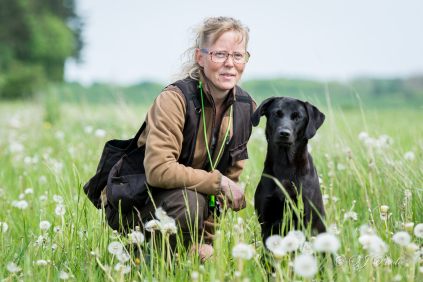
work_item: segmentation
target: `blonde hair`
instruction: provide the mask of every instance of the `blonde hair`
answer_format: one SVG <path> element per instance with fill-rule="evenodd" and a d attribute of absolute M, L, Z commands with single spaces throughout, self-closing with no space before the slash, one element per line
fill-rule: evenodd
<path fill-rule="evenodd" d="M 192 34 L 193 46 L 186 50 L 181 57 L 188 57 L 182 64 L 180 72 L 174 76 L 175 78 L 184 79 L 190 77 L 197 80 L 199 79 L 201 68 L 196 59 L 195 52 L 197 48 L 204 48 L 210 44 L 214 44 L 223 33 L 227 31 L 237 31 L 241 36 L 241 41 L 244 40 L 246 50 L 249 39 L 249 28 L 241 23 L 240 21 L 230 17 L 208 17 L 199 25 L 192 30 Z M 214 37 L 210 38 L 211 34 Z"/>

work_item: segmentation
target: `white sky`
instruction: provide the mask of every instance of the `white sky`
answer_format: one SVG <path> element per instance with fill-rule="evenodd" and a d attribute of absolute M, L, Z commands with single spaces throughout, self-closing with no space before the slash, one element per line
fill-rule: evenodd
<path fill-rule="evenodd" d="M 364 75 L 381 77 L 404 76 L 423 73 L 423 1 L 419 0 L 358 0 L 342 1 L 338 0 L 224 1 L 216 0 L 198 1 L 94 0 L 79 0 L 79 11 L 85 22 L 84 39 L 86 43 L 82 53 L 84 62 L 78 65 L 70 59 L 66 64 L 65 71 L 66 80 L 89 84 L 93 82 L 111 82 L 125 85 L 151 80 L 169 84 L 172 73 L 178 72 L 181 54 L 189 47 L 190 29 L 208 16 L 231 16 L 240 20 L 250 28 L 250 40 L 248 50 L 252 55 L 242 79 L 286 77 L 299 77 L 325 80 L 332 79 L 346 80 L 352 77 Z"/>

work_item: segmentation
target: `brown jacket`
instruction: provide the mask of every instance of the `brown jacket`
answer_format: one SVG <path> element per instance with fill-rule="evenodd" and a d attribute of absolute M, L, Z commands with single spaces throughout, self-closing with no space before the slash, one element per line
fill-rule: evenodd
<path fill-rule="evenodd" d="M 186 100 L 182 92 L 178 87 L 170 85 L 161 92 L 148 111 L 145 121 L 147 126 L 138 140 L 138 146 L 146 145 L 144 164 L 146 176 L 150 185 L 157 187 L 170 189 L 175 188 L 187 188 L 208 195 L 216 195 L 220 194 L 221 173 L 217 170 L 207 171 L 201 169 L 208 157 L 205 142 L 203 123 L 203 118 L 201 114 L 199 125 L 194 156 L 191 168 L 177 162 L 181 152 L 186 111 Z M 208 145 L 212 144 L 212 135 L 215 124 L 216 110 L 209 88 L 210 82 L 201 72 L 200 79 L 203 84 L 204 110 L 207 131 Z M 220 150 L 229 122 L 229 107 L 222 115 L 217 144 L 212 159 L 214 164 Z M 244 168 L 245 160 L 240 160 L 226 170 L 225 175 L 237 184 L 239 183 L 239 177 Z M 226 102 L 235 99 L 235 87 L 229 93 Z M 228 141 L 233 135 L 233 125 L 231 124 L 228 136 Z M 256 103 L 253 98 L 253 112 L 257 108 Z"/>

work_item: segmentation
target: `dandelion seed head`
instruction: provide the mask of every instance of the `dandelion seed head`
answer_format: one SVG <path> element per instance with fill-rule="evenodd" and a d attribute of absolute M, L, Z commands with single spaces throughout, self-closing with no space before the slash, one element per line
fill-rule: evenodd
<path fill-rule="evenodd" d="M 335 235 L 339 235 L 340 234 L 340 230 L 338 228 L 336 223 L 334 223 L 330 225 L 328 229 L 328 233 Z"/>
<path fill-rule="evenodd" d="M 130 234 L 131 238 L 131 243 L 140 244 L 144 242 L 144 237 L 143 233 L 142 233 L 139 231 L 133 231 L 132 229 L 132 233 L 129 234 L 128 237 Z"/>
<path fill-rule="evenodd" d="M 7 232 L 8 228 L 8 224 L 4 222 L 0 222 L 0 232 L 4 233 Z"/>
<path fill-rule="evenodd" d="M 287 236 L 291 236 L 291 235 L 297 238 L 297 239 L 299 243 L 299 245 L 302 245 L 305 241 L 305 236 L 303 232 L 299 230 L 293 230 L 288 232 Z"/>
<path fill-rule="evenodd" d="M 287 235 L 289 236 L 284 237 L 281 242 L 281 248 L 286 252 L 292 252 L 298 249 L 300 244 L 299 240 L 296 236 L 292 235 Z"/>
<path fill-rule="evenodd" d="M 414 227 L 414 223 L 413 222 L 409 222 L 404 225 L 405 229 L 409 232 L 412 232 Z"/>
<path fill-rule="evenodd" d="M 404 159 L 407 161 L 413 161 L 415 158 L 415 154 L 413 152 L 409 151 L 404 154 Z"/>
<path fill-rule="evenodd" d="M 19 199 L 22 200 L 25 198 L 25 194 L 23 193 L 22 192 L 19 196 Z"/>
<path fill-rule="evenodd" d="M 368 137 L 369 139 L 369 134 L 366 132 L 360 132 L 358 136 L 358 139 L 361 141 L 363 141 L 367 139 Z"/>
<path fill-rule="evenodd" d="M 122 244 L 120 242 L 116 241 L 115 241 L 111 243 L 110 243 L 108 247 L 108 250 L 111 254 L 116 255 L 122 252 L 123 248 Z"/>
<path fill-rule="evenodd" d="M 356 212 L 350 211 L 344 214 L 344 220 L 356 220 L 358 219 L 357 214 Z"/>
<path fill-rule="evenodd" d="M 298 275 L 302 277 L 310 277 L 317 273 L 318 267 L 317 262 L 313 256 L 304 254 L 300 254 L 302 255 L 299 255 L 295 258 L 293 266 L 294 272 Z"/>
<path fill-rule="evenodd" d="M 48 230 L 51 226 L 51 223 L 47 221 L 41 221 L 40 224 L 40 229 L 44 230 Z"/>
<path fill-rule="evenodd" d="M 65 133 L 62 131 L 57 131 L 55 134 L 55 138 L 60 140 L 64 138 L 65 137 Z"/>
<path fill-rule="evenodd" d="M 346 169 L 346 166 L 340 163 L 337 164 L 337 169 L 341 171 Z"/>
<path fill-rule="evenodd" d="M 47 266 L 48 264 L 46 260 L 37 260 L 36 265 L 39 266 Z"/>
<path fill-rule="evenodd" d="M 130 258 L 128 254 L 124 251 L 123 251 L 118 254 L 116 256 L 119 261 L 123 263 L 129 261 Z"/>
<path fill-rule="evenodd" d="M 177 230 L 176 223 L 174 219 L 169 217 L 167 217 L 162 221 L 161 226 L 161 228 L 162 232 L 169 234 L 176 234 L 177 232 Z"/>
<path fill-rule="evenodd" d="M 20 266 L 19 268 L 14 262 L 10 262 L 6 265 L 8 266 L 6 267 L 8 271 L 13 273 L 18 271 L 20 270 Z"/>
<path fill-rule="evenodd" d="M 131 269 L 130 266 L 122 264 L 121 262 L 120 262 L 115 265 L 114 270 L 118 272 L 122 271 L 125 274 L 129 273 Z"/>
<path fill-rule="evenodd" d="M 145 227 L 146 231 L 150 232 L 154 232 L 156 230 L 160 230 L 161 228 L 161 223 L 157 220 L 154 219 L 149 221 L 145 224 Z"/>
<path fill-rule="evenodd" d="M 241 234 L 243 233 L 243 229 L 240 225 L 236 224 L 232 226 L 232 230 L 233 234 Z"/>
<path fill-rule="evenodd" d="M 56 195 L 54 195 L 53 198 L 54 201 L 60 204 L 62 204 L 64 200 L 62 196 Z"/>
<path fill-rule="evenodd" d="M 254 249 L 250 246 L 244 243 L 239 243 L 233 247 L 232 251 L 232 255 L 233 257 L 242 259 L 247 260 L 251 259 L 254 255 Z"/>
<path fill-rule="evenodd" d="M 300 250 L 302 254 L 306 254 L 310 255 L 314 253 L 314 251 L 311 243 L 309 242 L 304 242 L 304 243 L 300 248 Z"/>
<path fill-rule="evenodd" d="M 156 209 L 155 214 L 156 218 L 161 221 L 164 220 L 167 216 L 166 210 L 165 212 L 162 208 L 163 207 L 158 207 L 160 208 Z"/>
<path fill-rule="evenodd" d="M 63 271 L 61 271 L 59 278 L 63 280 L 65 280 L 69 279 L 69 274 Z"/>
<path fill-rule="evenodd" d="M 41 195 L 39 198 L 40 202 L 46 202 L 48 199 L 49 198 L 45 195 Z"/>
<path fill-rule="evenodd" d="M 389 206 L 383 205 L 380 207 L 381 212 L 386 213 L 387 213 L 387 212 L 389 208 Z"/>
<path fill-rule="evenodd" d="M 276 258 L 280 258 L 286 255 L 286 253 L 284 249 L 282 247 L 282 242 L 283 238 L 281 236 L 277 235 L 273 235 L 269 237 L 268 237 L 265 242 L 266 247 L 271 251 Z"/>
<path fill-rule="evenodd" d="M 22 200 L 17 202 L 16 201 L 16 206 L 17 208 L 22 210 L 27 208 L 28 206 L 28 202 L 24 200 Z"/>
<path fill-rule="evenodd" d="M 65 214 L 66 210 L 64 206 L 60 204 L 59 203 L 56 207 L 55 212 L 58 216 L 63 216 Z"/>
<path fill-rule="evenodd" d="M 24 193 L 27 194 L 33 194 L 34 192 L 33 188 L 28 188 L 26 189 L 25 189 Z"/>
<path fill-rule="evenodd" d="M 401 246 L 405 246 L 409 244 L 411 239 L 410 235 L 406 232 L 402 231 L 395 233 L 392 238 L 392 240 L 396 243 Z"/>
<path fill-rule="evenodd" d="M 417 224 L 414 229 L 414 235 L 419 238 L 423 238 L 423 224 L 421 223 L 419 224 Z"/>
<path fill-rule="evenodd" d="M 94 137 L 100 138 L 104 138 L 106 135 L 106 131 L 103 129 L 97 129 L 94 134 L 96 136 Z"/>
<path fill-rule="evenodd" d="M 336 253 L 337 251 L 340 247 L 340 242 L 338 238 L 334 235 L 329 233 L 322 233 L 315 237 L 316 238 L 313 243 L 314 249 L 318 252 L 329 252 Z"/>
<path fill-rule="evenodd" d="M 84 132 L 87 134 L 90 134 L 92 132 L 93 128 L 94 127 L 89 125 L 84 128 Z"/>

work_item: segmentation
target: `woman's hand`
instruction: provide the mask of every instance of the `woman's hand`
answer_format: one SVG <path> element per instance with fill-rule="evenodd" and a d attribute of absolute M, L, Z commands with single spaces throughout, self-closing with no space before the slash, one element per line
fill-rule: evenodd
<path fill-rule="evenodd" d="M 221 192 L 230 200 L 229 207 L 231 207 L 234 211 L 238 211 L 246 207 L 246 204 L 244 196 L 244 192 L 242 189 L 226 176 L 222 175 L 221 186 Z"/>

